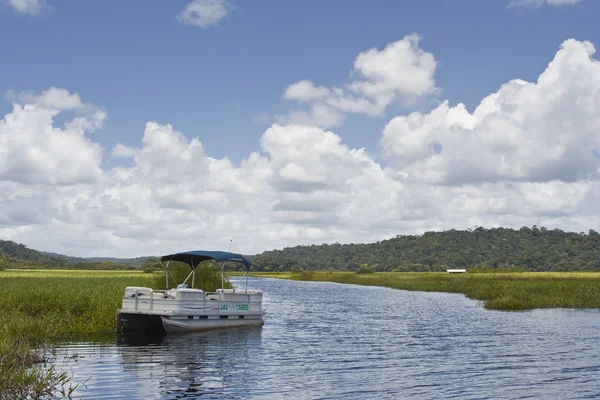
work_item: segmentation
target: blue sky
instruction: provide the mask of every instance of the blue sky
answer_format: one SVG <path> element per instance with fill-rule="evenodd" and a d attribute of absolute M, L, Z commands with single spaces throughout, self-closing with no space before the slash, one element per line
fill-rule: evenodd
<path fill-rule="evenodd" d="M 323 242 L 369 242 L 397 235 L 455 228 L 542 226 L 580 232 L 600 228 L 600 119 L 600 66 L 594 49 L 600 45 L 599 0 L 524 0 L 314 1 L 166 0 L 126 1 L 0 0 L 0 173 L 0 238 L 18 241 L 38 249 L 82 256 L 137 256 L 201 247 L 221 250 L 233 238 L 239 250 L 250 254 L 273 248 Z"/>
<path fill-rule="evenodd" d="M 171 124 L 188 136 L 199 136 L 207 150 L 216 157 L 227 156 L 238 162 L 252 150 L 258 150 L 258 141 L 268 124 L 259 117 L 284 112 L 293 106 L 281 97 L 288 84 L 306 78 L 325 86 L 342 85 L 346 82 L 357 54 L 372 47 L 381 47 L 415 31 L 422 36 L 421 47 L 434 54 L 439 64 L 435 80 L 451 104 L 463 102 L 471 111 L 484 96 L 498 89 L 501 84 L 515 77 L 533 81 L 548 63 L 562 41 L 566 39 L 592 40 L 600 36 L 600 29 L 595 16 L 600 15 L 600 2 L 589 1 L 566 7 L 508 7 L 505 0 L 483 1 L 478 0 L 380 1 L 316 1 L 284 2 L 280 1 L 234 2 L 235 9 L 215 26 L 205 29 L 179 23 L 175 17 L 187 1 L 72 2 L 59 0 L 47 3 L 51 8 L 36 16 L 18 15 L 5 4 L 0 11 L 0 42 L 4 55 L 1 69 L 0 92 L 29 90 L 38 91 L 52 86 L 63 87 L 106 109 L 109 115 L 103 128 L 94 135 L 107 150 L 119 142 L 133 146 L 139 145 L 141 131 L 148 120 Z M 355 118 L 338 131 L 348 145 L 376 151 L 378 134 L 388 120 L 382 117 L 374 119 Z M 3 102 L 1 111 L 10 111 L 10 102 Z"/>

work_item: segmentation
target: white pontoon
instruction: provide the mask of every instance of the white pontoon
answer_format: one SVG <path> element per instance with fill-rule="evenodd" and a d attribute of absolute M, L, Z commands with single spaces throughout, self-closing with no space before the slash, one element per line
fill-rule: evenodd
<path fill-rule="evenodd" d="M 248 272 L 251 262 L 240 254 L 216 251 L 191 251 L 163 256 L 160 262 L 166 262 L 166 287 L 169 288 L 169 262 L 176 261 L 187 263 L 191 267 L 191 272 L 183 283 L 174 288 L 166 290 L 156 290 L 146 287 L 127 287 L 122 301 L 122 308 L 117 311 L 117 323 L 124 331 L 137 330 L 163 330 L 168 333 L 194 331 L 201 331 L 220 328 L 259 325 L 263 325 L 262 291 L 247 289 Z M 220 264 L 222 287 L 215 292 L 205 292 L 194 287 L 196 267 L 205 260 L 214 260 Z M 246 289 L 224 289 L 224 282 L 226 278 L 224 268 L 226 262 L 236 262 L 244 264 L 246 268 Z M 191 279 L 191 289 L 186 283 Z"/>

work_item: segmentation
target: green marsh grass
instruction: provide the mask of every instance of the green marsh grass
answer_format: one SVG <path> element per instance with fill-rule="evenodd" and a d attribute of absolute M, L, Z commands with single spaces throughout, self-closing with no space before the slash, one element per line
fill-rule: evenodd
<path fill-rule="evenodd" d="M 44 349 L 55 341 L 66 340 L 102 341 L 108 338 L 114 339 L 116 331 L 116 311 L 120 306 L 125 286 L 148 286 L 162 289 L 163 273 L 144 273 L 137 271 L 22 270 L 0 271 L 0 373 L 0 398 L 45 398 L 57 395 L 68 396 L 73 388 L 68 376 L 49 365 L 44 365 Z M 358 274 L 351 272 L 305 272 L 294 273 L 252 273 L 253 276 L 315 281 L 325 281 L 354 284 L 380 286 L 406 290 L 462 293 L 473 299 L 483 301 L 486 308 L 502 310 L 520 310 L 540 308 L 600 308 L 600 273 L 476 273 L 458 274 L 436 273 L 380 273 Z"/>
<path fill-rule="evenodd" d="M 47 359 L 45 349 L 55 341 L 66 340 L 98 341 L 116 334 L 116 311 L 120 306 L 125 286 L 151 286 L 155 274 L 144 274 L 137 271 L 7 270 L 0 272 L 0 365 L 0 399 L 68 397 L 76 385 L 72 385 L 69 378 L 64 372 L 55 370 L 54 366 L 46 363 Z"/>
<path fill-rule="evenodd" d="M 165 281 L 164 271 L 145 273 L 141 271 L 97 270 L 20 270 L 0 270 L 0 359 L 0 399 L 50 397 L 52 393 L 69 394 L 70 382 L 63 372 L 54 370 L 52 365 L 40 369 L 41 362 L 45 360 L 43 348 L 55 342 L 66 340 L 97 341 L 114 340 L 117 332 L 116 312 L 121 306 L 125 286 L 142 286 L 164 289 Z M 197 270 L 195 286 L 212 292 L 221 285 L 220 274 L 214 266 L 204 266 Z M 189 266 L 184 268 L 173 268 L 172 275 L 178 283 L 182 282 L 189 272 Z M 175 283 L 171 278 L 169 287 L 174 287 Z"/>
<path fill-rule="evenodd" d="M 321 281 L 387 287 L 396 289 L 416 291 L 461 293 L 472 299 L 482 301 L 486 309 L 505 310 L 525 310 L 543 308 L 600 308 L 600 272 L 534 272 L 512 273 L 473 273 L 455 274 L 441 273 L 383 272 L 368 274 L 357 274 L 353 272 L 313 272 L 309 274 L 301 272 L 297 273 L 252 273 L 256 276 L 311 281 Z"/>
<path fill-rule="evenodd" d="M 145 274 L 135 271 L 12 271 L 0 271 L 0 314 L 6 323 L 0 326 L 0 338 L 24 336 L 28 338 L 48 340 L 79 339 L 86 339 L 116 333 L 115 317 L 117 308 L 120 308 L 122 295 L 126 286 L 151 286 L 155 274 Z"/>

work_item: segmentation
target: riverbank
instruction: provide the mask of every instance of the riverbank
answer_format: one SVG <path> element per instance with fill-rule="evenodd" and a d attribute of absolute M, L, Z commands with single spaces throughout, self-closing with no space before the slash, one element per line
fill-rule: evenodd
<path fill-rule="evenodd" d="M 119 308 L 124 288 L 130 285 L 149 286 L 155 278 L 153 274 L 144 274 L 138 271 L 90 271 L 8 270 L 0 272 L 0 333 L 0 398 L 50 398 L 54 396 L 67 397 L 76 386 L 65 372 L 56 370 L 48 358 L 47 346 L 56 340 L 78 340 L 93 341 L 116 333 L 115 312 Z"/>
<path fill-rule="evenodd" d="M 89 342 L 115 340 L 117 332 L 116 311 L 120 308 L 125 286 L 140 286 L 164 289 L 164 271 L 145 273 L 141 271 L 97 270 L 39 270 L 14 269 L 0 271 L 0 377 L 0 399 L 25 398 L 53 398 L 54 394 L 66 398 L 74 387 L 65 373 L 55 370 L 45 348 L 51 348 L 56 341 L 82 341 Z M 213 291 L 221 285 L 220 276 L 215 268 L 196 268 L 196 281 L 206 291 Z M 184 268 L 170 267 L 171 276 L 182 282 L 189 272 L 189 266 Z M 176 281 L 170 281 L 172 287 Z"/>
<path fill-rule="evenodd" d="M 145 274 L 139 271 L 8 270 L 0 272 L 0 318 L 3 322 L 0 326 L 0 398 L 52 397 L 52 394 L 69 393 L 76 385 L 71 383 L 67 375 L 54 369 L 51 362 L 44 364 L 47 359 L 44 347 L 60 340 L 82 340 L 87 342 L 111 338 L 116 334 L 115 313 L 120 306 L 125 286 L 155 286 L 157 277 L 162 281 L 162 274 Z M 252 273 L 251 276 L 310 281 L 322 281 L 387 287 L 405 290 L 462 293 L 473 299 L 483 301 L 486 308 L 501 310 L 522 310 L 540 308 L 600 308 L 600 273 L 476 273 L 458 274 L 436 273 L 375 273 L 359 274 L 351 272 L 301 272 L 297 273 Z"/>
<path fill-rule="evenodd" d="M 403 273 L 389 272 L 359 274 L 352 272 L 312 272 L 307 271 L 295 273 L 252 273 L 251 276 L 308 281 L 322 281 L 352 284 L 387 287 L 401 290 L 435 292 L 461 293 L 472 299 L 482 301 L 486 309 L 501 310 L 525 310 L 543 308 L 600 308 L 600 272 L 547 272 L 499 273 L 469 273 L 459 274 L 437 273 Z"/>

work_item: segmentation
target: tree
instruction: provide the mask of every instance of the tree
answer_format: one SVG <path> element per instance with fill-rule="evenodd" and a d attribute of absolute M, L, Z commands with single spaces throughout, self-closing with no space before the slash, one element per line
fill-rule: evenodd
<path fill-rule="evenodd" d="M 319 269 L 334 269 L 357 270 L 361 265 L 368 264 L 373 271 L 438 271 L 451 267 L 470 268 L 486 266 L 502 269 L 511 268 L 536 271 L 591 270 L 600 270 L 600 235 L 591 229 L 588 235 L 562 231 L 558 229 L 549 230 L 544 227 L 523 227 L 519 229 L 499 228 L 486 229 L 479 226 L 472 230 L 450 230 L 442 232 L 427 232 L 422 235 L 399 235 L 389 239 L 370 244 L 344 244 L 299 246 L 272 251 L 268 251 L 254 257 L 253 264 L 255 270 L 287 271 L 300 267 L 307 271 Z"/>
<path fill-rule="evenodd" d="M 163 269 L 164 268 L 162 264 L 158 258 L 156 257 L 149 257 L 144 263 L 142 267 L 143 272 L 146 273 L 152 273 Z"/>

